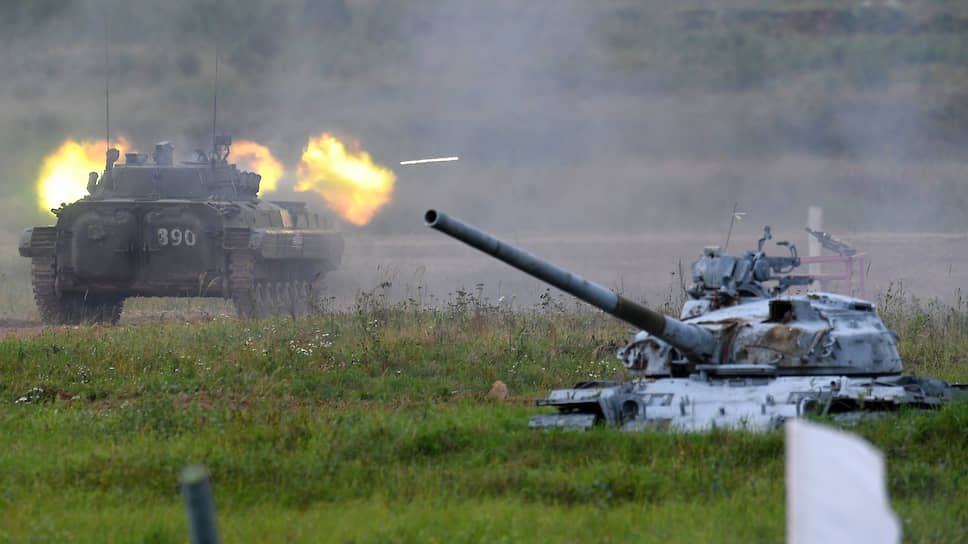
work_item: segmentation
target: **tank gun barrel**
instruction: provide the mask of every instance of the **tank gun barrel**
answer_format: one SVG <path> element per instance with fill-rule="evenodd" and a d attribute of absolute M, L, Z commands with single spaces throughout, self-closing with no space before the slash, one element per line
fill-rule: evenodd
<path fill-rule="evenodd" d="M 717 339 L 710 331 L 697 325 L 684 323 L 654 311 L 584 278 L 543 260 L 530 253 L 490 235 L 470 225 L 436 210 L 431 209 L 426 212 L 424 218 L 427 226 L 449 235 L 538 279 L 556 287 L 675 346 L 690 358 L 700 361 L 709 361 L 716 351 Z"/>

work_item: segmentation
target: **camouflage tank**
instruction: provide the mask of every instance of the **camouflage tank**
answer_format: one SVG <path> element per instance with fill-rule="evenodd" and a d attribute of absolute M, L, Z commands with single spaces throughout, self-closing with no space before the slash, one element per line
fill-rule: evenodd
<path fill-rule="evenodd" d="M 430 209 L 425 215 L 425 223 L 642 329 L 617 354 L 630 373 L 642 377 L 626 383 L 585 382 L 568 389 L 556 390 L 536 404 L 557 408 L 557 413 L 534 415 L 529 426 L 587 429 L 601 421 L 630 431 L 651 428 L 698 430 L 720 427 L 765 430 L 776 428 L 786 419 L 811 414 L 850 418 L 872 411 L 891 410 L 901 406 L 932 407 L 965 394 L 966 386 L 905 374 L 896 345 L 897 335 L 886 326 L 870 301 L 830 293 L 783 294 L 790 286 L 810 284 L 811 278 L 789 274 L 800 263 L 794 245 L 778 242 L 789 250 L 789 257 L 767 257 L 762 247 L 771 236 L 768 226 L 756 251 L 748 251 L 739 257 L 724 255 L 718 247 L 709 247 L 691 268 L 693 283 L 679 319 L 662 315 L 442 213 Z"/>
<path fill-rule="evenodd" d="M 340 264 L 344 241 L 330 218 L 311 213 L 303 202 L 272 202 L 259 199 L 260 174 L 242 171 L 228 161 L 231 139 L 218 137 L 211 157 L 200 151 L 196 161 L 173 163 L 174 148 L 168 141 L 157 144 L 150 163 L 146 154 L 126 153 L 124 163 L 116 164 L 120 154 L 116 148 L 108 150 L 103 175 L 89 174 L 88 196 L 54 210 L 57 225 L 24 229 L 19 242 L 20 255 L 31 259 L 33 292 L 44 323 L 117 322 L 126 297 L 138 296 L 231 298 L 241 318 L 294 314 L 306 311 L 321 278 Z"/>

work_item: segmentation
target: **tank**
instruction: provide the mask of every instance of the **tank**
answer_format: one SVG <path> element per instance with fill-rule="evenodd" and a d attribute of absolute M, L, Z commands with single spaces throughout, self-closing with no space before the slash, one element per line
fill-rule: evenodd
<path fill-rule="evenodd" d="M 261 175 L 240 170 L 228 161 L 231 138 L 220 137 L 209 156 L 197 150 L 197 160 L 174 163 L 174 146 L 165 141 L 156 145 L 151 161 L 145 153 L 126 153 L 124 162 L 117 165 L 119 150 L 108 149 L 103 174 L 90 173 L 87 197 L 53 210 L 57 225 L 24 229 L 19 242 L 19 254 L 30 259 L 33 289 L 40 315 L 45 323 L 117 322 L 127 296 L 218 297 L 231 298 L 241 318 L 258 318 L 270 315 L 294 315 L 307 311 L 324 275 L 339 266 L 344 243 L 331 218 L 312 213 L 303 202 L 267 201 L 258 198 Z"/>
<path fill-rule="evenodd" d="M 766 256 L 764 244 L 773 237 L 768 226 L 756 249 L 738 257 L 723 254 L 719 247 L 706 247 L 699 261 L 691 264 L 692 287 L 679 319 L 663 315 L 440 212 L 430 209 L 424 216 L 426 224 L 515 267 L 641 329 L 617 355 L 629 372 L 639 377 L 626 383 L 582 382 L 569 389 L 556 390 L 536 404 L 556 408 L 558 412 L 536 415 L 530 421 L 531 428 L 587 429 L 601 422 L 628 430 L 658 428 L 690 431 L 724 427 L 764 431 L 779 427 L 785 419 L 812 414 L 846 418 L 903 407 L 933 407 L 965 394 L 965 385 L 906 374 L 896 346 L 897 335 L 887 327 L 870 301 L 829 293 L 784 294 L 792 286 L 809 284 L 812 278 L 789 273 L 800 264 L 795 245 L 778 241 L 789 253 L 781 257 Z"/>

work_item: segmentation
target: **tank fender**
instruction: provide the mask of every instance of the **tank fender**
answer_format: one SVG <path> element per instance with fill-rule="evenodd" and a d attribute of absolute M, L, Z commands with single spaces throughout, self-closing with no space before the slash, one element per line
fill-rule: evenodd
<path fill-rule="evenodd" d="M 252 249 L 251 244 L 251 232 L 249 228 L 228 227 L 224 229 L 223 245 L 223 249 L 227 251 L 239 251 Z"/>
<path fill-rule="evenodd" d="M 23 257 L 34 257 L 51 256 L 55 255 L 56 243 L 56 227 L 30 227 L 23 230 L 20 236 L 18 246 L 19 254 Z"/>
<path fill-rule="evenodd" d="M 305 231 L 296 229 L 261 229 L 253 231 L 250 240 L 250 249 L 257 251 L 262 258 L 267 260 L 284 259 L 325 259 L 334 263 L 334 267 L 338 264 L 344 249 L 344 243 L 341 235 L 336 232 Z"/>

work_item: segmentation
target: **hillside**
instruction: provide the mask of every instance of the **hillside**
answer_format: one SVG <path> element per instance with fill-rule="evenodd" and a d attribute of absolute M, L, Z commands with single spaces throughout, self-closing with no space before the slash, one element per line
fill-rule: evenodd
<path fill-rule="evenodd" d="M 52 0 L 3 7 L 1 68 L 12 83 L 0 89 L 3 130 L 0 155 L 10 230 L 44 219 L 32 204 L 32 182 L 42 157 L 65 138 L 103 138 L 105 75 L 111 91 L 111 129 L 145 147 L 169 138 L 186 154 L 209 141 L 215 53 L 219 58 L 219 128 L 269 145 L 285 164 L 295 165 L 308 136 L 328 131 L 355 142 L 400 175 L 394 202 L 368 229 L 388 233 L 419 229 L 412 218 L 431 203 L 494 225 L 513 216 L 519 228 L 607 231 L 722 226 L 733 202 L 740 202 L 757 222 L 800 224 L 806 204 L 825 204 L 829 226 L 843 230 L 966 230 L 963 150 L 968 142 L 967 10 L 952 2 L 863 3 L 849 8 L 838 2 L 693 1 L 681 2 L 516 2 L 336 0 L 118 2 Z M 414 168 L 396 167 L 400 159 L 459 154 L 459 164 Z"/>

